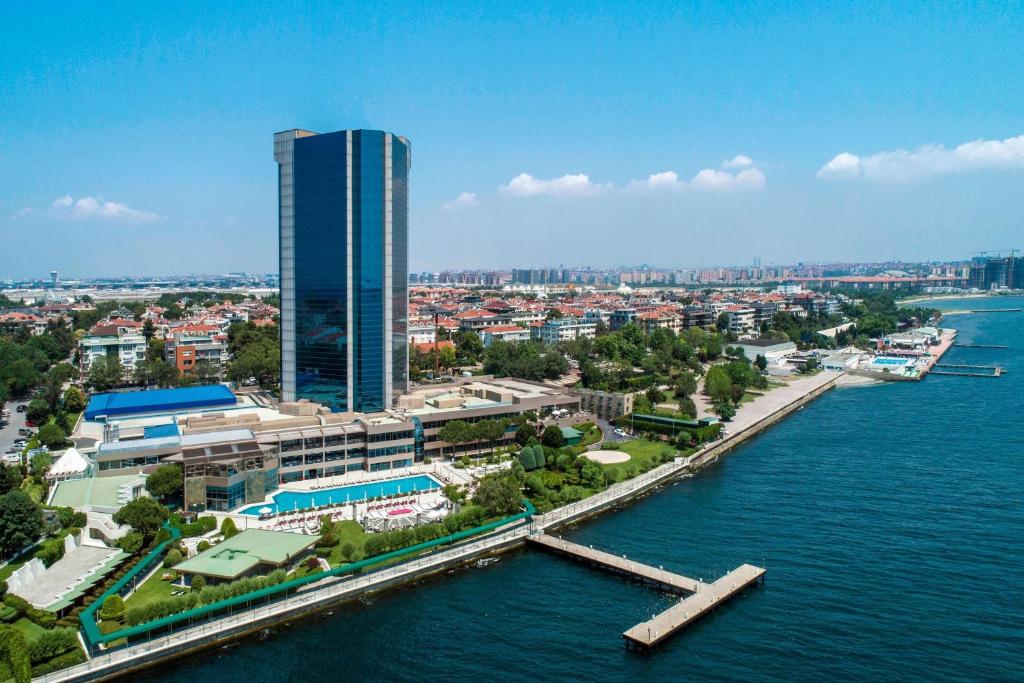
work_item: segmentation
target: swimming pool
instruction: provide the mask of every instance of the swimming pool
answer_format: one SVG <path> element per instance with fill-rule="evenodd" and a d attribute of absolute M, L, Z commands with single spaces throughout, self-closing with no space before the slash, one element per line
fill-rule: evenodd
<path fill-rule="evenodd" d="M 271 501 L 246 507 L 240 510 L 240 514 L 258 516 L 261 509 L 268 508 L 274 513 L 290 511 L 331 504 L 354 502 L 362 499 L 439 489 L 441 485 L 438 481 L 426 474 L 403 478 L 337 487 L 312 491 L 281 491 L 273 495 Z"/>
<path fill-rule="evenodd" d="M 914 363 L 913 359 L 886 357 L 877 357 L 872 360 L 872 364 L 879 365 L 904 366 Z"/>

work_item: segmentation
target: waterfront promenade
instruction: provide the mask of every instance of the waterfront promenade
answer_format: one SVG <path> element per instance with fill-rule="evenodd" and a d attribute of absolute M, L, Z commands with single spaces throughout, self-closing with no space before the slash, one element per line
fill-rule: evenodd
<path fill-rule="evenodd" d="M 117 677 L 155 663 L 214 646 L 333 605 L 348 601 L 366 593 L 384 589 L 456 566 L 488 554 L 503 552 L 524 542 L 530 533 L 553 529 L 598 513 L 627 501 L 669 480 L 712 463 L 723 454 L 835 386 L 842 373 L 819 372 L 793 381 L 741 406 L 725 437 L 706 446 L 687 458 L 678 458 L 580 501 L 534 517 L 531 523 L 498 530 L 483 538 L 407 562 L 357 576 L 326 579 L 282 600 L 187 628 L 124 648 L 101 654 L 82 664 L 35 679 L 39 681 L 94 681 Z"/>

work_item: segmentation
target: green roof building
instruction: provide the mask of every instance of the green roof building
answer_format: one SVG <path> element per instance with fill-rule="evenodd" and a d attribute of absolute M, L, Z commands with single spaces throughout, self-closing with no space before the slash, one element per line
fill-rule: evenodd
<path fill-rule="evenodd" d="M 175 566 L 176 571 L 187 574 L 198 575 L 220 580 L 233 580 L 249 574 L 261 574 L 287 565 L 307 553 L 318 540 L 320 536 L 258 529 L 251 529 L 242 532 Z"/>

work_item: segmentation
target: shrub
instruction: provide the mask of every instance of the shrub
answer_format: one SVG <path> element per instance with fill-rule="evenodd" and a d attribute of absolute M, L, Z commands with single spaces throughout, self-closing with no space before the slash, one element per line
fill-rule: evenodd
<path fill-rule="evenodd" d="M 167 554 L 164 560 L 164 567 L 169 568 L 179 564 L 183 559 L 181 551 L 176 548 L 172 548 Z"/>
<path fill-rule="evenodd" d="M 35 554 L 35 557 L 39 558 L 47 568 L 62 558 L 65 551 L 63 535 L 62 537 L 49 539 L 43 542 Z"/>
<path fill-rule="evenodd" d="M 100 610 L 100 617 L 103 619 L 117 620 L 123 618 L 125 614 L 125 609 L 124 602 L 120 595 L 114 594 L 105 599 Z"/>
<path fill-rule="evenodd" d="M 4 597 L 4 604 L 17 611 L 19 617 L 25 614 L 30 607 L 29 603 L 24 599 L 19 596 L 13 594 L 9 594 Z"/>
<path fill-rule="evenodd" d="M 29 606 L 25 613 L 26 618 L 44 629 L 49 629 L 54 627 L 57 619 L 55 613 Z"/>
<path fill-rule="evenodd" d="M 205 577 L 198 575 L 194 575 L 191 580 L 190 584 L 192 591 L 200 592 L 206 587 L 207 583 Z"/>
<path fill-rule="evenodd" d="M 226 517 L 222 523 L 221 528 L 221 532 L 225 539 L 231 538 L 239 533 L 235 524 L 232 518 Z"/>
<path fill-rule="evenodd" d="M 31 674 L 34 677 L 42 676 L 71 667 L 86 661 L 85 656 L 79 648 L 72 650 L 40 664 L 32 667 Z"/>
<path fill-rule="evenodd" d="M 135 531 L 131 531 L 117 541 L 116 544 L 120 549 L 129 554 L 134 554 L 143 548 L 144 538 L 140 532 Z"/>
<path fill-rule="evenodd" d="M 204 540 L 197 543 L 197 552 L 203 552 L 209 549 L 211 546 L 209 542 Z"/>
<path fill-rule="evenodd" d="M 306 559 L 304 563 L 307 569 L 311 571 L 320 567 L 320 564 L 318 558 L 311 556 Z"/>
<path fill-rule="evenodd" d="M 78 642 L 76 630 L 71 628 L 55 628 L 41 632 L 28 641 L 28 651 L 30 662 L 34 664 L 46 661 L 77 647 Z"/>
<path fill-rule="evenodd" d="M 21 632 L 9 626 L 2 626 L 0 630 L 0 655 L 10 667 L 10 676 L 17 683 L 28 683 L 31 678 L 31 671 L 27 644 Z"/>

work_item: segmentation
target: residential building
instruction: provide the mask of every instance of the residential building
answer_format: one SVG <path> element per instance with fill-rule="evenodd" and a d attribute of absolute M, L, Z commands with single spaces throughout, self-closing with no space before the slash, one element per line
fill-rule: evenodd
<path fill-rule="evenodd" d="M 87 373 L 95 359 L 100 357 L 117 358 L 127 374 L 134 370 L 137 363 L 145 359 L 147 342 L 141 331 L 141 323 L 125 320 L 115 320 L 96 324 L 79 342 L 81 371 Z"/>
<path fill-rule="evenodd" d="M 610 421 L 622 416 L 633 412 L 633 394 L 612 392 L 588 389 L 577 389 L 573 392 L 580 397 L 580 410 L 592 413 L 601 419 Z"/>
<path fill-rule="evenodd" d="M 737 334 L 750 334 L 755 328 L 755 310 L 751 307 L 743 305 L 729 305 L 722 312 L 728 317 L 728 330 Z"/>
<path fill-rule="evenodd" d="M 275 134 L 274 155 L 279 167 L 279 214 L 282 362 L 282 400 L 310 399 L 338 412 L 352 411 L 371 412 L 390 408 L 394 396 L 408 389 L 408 182 L 412 151 L 408 139 L 380 130 L 347 130 L 323 134 L 302 130 L 291 130 Z"/>
<path fill-rule="evenodd" d="M 409 322 L 409 344 L 428 344 L 436 341 L 436 328 L 431 318 L 411 318 Z"/>
<path fill-rule="evenodd" d="M 531 328 L 536 331 L 537 339 L 545 344 L 556 344 L 563 341 L 569 341 L 581 338 L 594 338 L 596 334 L 596 323 L 585 321 L 574 317 L 550 319 L 541 325 Z"/>
<path fill-rule="evenodd" d="M 485 347 L 490 347 L 494 341 L 512 342 L 529 341 L 530 337 L 530 330 L 516 325 L 497 325 L 483 329 L 481 334 L 482 340 Z"/>
<path fill-rule="evenodd" d="M 191 373 L 195 371 L 197 363 L 206 363 L 219 377 L 222 373 L 228 355 L 227 344 L 227 335 L 221 332 L 219 327 L 214 325 L 185 325 L 172 329 L 166 336 L 164 342 L 165 359 L 174 365 L 182 373 Z"/>

